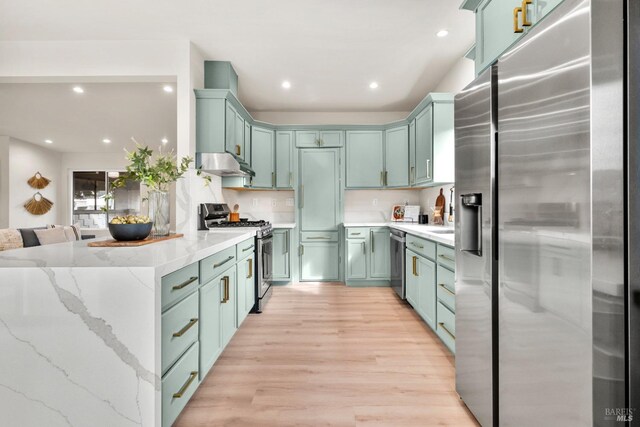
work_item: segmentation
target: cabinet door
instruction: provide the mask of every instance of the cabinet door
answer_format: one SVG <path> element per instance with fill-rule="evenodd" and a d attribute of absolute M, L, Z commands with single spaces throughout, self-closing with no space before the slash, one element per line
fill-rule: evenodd
<path fill-rule="evenodd" d="M 343 147 L 343 138 L 344 132 L 336 130 L 332 131 L 331 130 L 327 131 L 321 131 L 319 134 L 320 147 Z"/>
<path fill-rule="evenodd" d="M 436 267 L 434 262 L 418 255 L 417 268 L 417 278 L 419 290 L 418 297 L 418 311 L 429 326 L 435 330 L 436 326 Z"/>
<path fill-rule="evenodd" d="M 252 186 L 256 188 L 272 188 L 274 184 L 274 131 L 253 126 L 252 131 L 251 152 L 252 168 L 256 174 L 253 178 L 252 182 Z"/>
<path fill-rule="evenodd" d="M 221 278 L 217 278 L 202 286 L 199 290 L 199 339 L 200 365 L 199 374 L 200 380 L 206 375 L 211 367 L 217 359 L 222 350 L 221 327 L 220 323 L 221 319 L 221 288 L 223 287 Z"/>
<path fill-rule="evenodd" d="M 302 281 L 335 281 L 339 279 L 339 272 L 338 259 L 339 245 L 336 241 L 335 243 L 304 243 L 301 247 L 301 268 L 300 272 Z"/>
<path fill-rule="evenodd" d="M 405 291 L 407 300 L 417 312 L 418 306 L 418 297 L 419 291 L 417 277 L 417 262 L 418 256 L 414 253 L 412 251 L 406 250 L 405 275 L 405 284 L 406 288 Z"/>
<path fill-rule="evenodd" d="M 416 142 L 415 126 L 416 122 L 414 118 L 409 125 L 409 184 L 412 185 L 415 183 L 415 172 L 416 160 L 415 158 Z"/>
<path fill-rule="evenodd" d="M 273 230 L 273 281 L 281 281 L 290 280 L 291 277 L 290 272 L 290 231 L 282 229 Z"/>
<path fill-rule="evenodd" d="M 288 189 L 293 188 L 293 131 L 278 131 L 276 134 L 276 151 L 275 174 L 275 183 L 277 188 Z"/>
<path fill-rule="evenodd" d="M 382 131 L 347 131 L 346 162 L 346 188 L 379 188 L 384 186 L 383 139 Z"/>
<path fill-rule="evenodd" d="M 234 107 L 228 102 L 226 103 L 225 118 L 225 149 L 227 152 L 235 154 L 236 152 L 236 141 L 235 137 L 236 125 L 236 121 L 237 113 Z"/>
<path fill-rule="evenodd" d="M 234 136 L 235 140 L 235 149 L 234 154 L 235 154 L 242 159 L 244 159 L 245 150 L 244 141 L 244 133 L 245 125 L 244 120 L 240 114 L 236 114 L 235 127 L 235 132 Z"/>
<path fill-rule="evenodd" d="M 346 239 L 346 263 L 347 269 L 346 273 L 347 279 L 367 279 L 367 243 L 366 239 L 362 238 L 360 239 Z"/>
<path fill-rule="evenodd" d="M 506 49 L 520 38 L 524 33 L 514 33 L 514 8 L 521 6 L 521 2 L 512 0 L 485 0 L 480 5 L 476 12 L 476 37 L 477 41 L 476 50 L 476 72 L 480 71 L 496 60 Z M 529 6 L 529 16 L 533 19 L 533 8 Z M 522 23 L 521 18 L 518 23 Z"/>
<path fill-rule="evenodd" d="M 433 124 L 432 105 L 428 105 L 416 118 L 416 130 L 415 128 L 416 137 L 415 160 L 416 164 L 415 168 L 416 178 L 415 180 L 416 184 L 432 182 L 432 168 L 433 132 Z"/>
<path fill-rule="evenodd" d="M 252 255 L 238 262 L 236 266 L 237 282 L 237 322 L 238 328 L 242 323 L 253 307 L 254 303 L 255 289 L 254 262 L 254 256 Z"/>
<path fill-rule="evenodd" d="M 314 130 L 306 131 L 295 131 L 296 139 L 296 147 L 307 148 L 315 147 L 319 147 L 319 132 Z"/>
<path fill-rule="evenodd" d="M 217 152 L 226 152 L 225 139 L 225 131 L 226 127 L 225 118 L 225 108 L 226 101 L 222 99 L 198 98 L 196 101 L 196 151 L 212 153 Z"/>
<path fill-rule="evenodd" d="M 300 182 L 299 205 L 301 210 L 300 217 L 300 231 L 335 231 L 340 222 L 339 201 L 339 149 L 331 148 L 327 149 L 299 149 L 300 163 Z M 337 262 L 338 255 L 336 252 L 335 257 Z"/>
<path fill-rule="evenodd" d="M 370 261 L 370 278 L 390 279 L 390 233 L 388 228 L 372 228 L 370 231 L 369 241 Z"/>
<path fill-rule="evenodd" d="M 385 134 L 385 186 L 390 187 L 407 187 L 409 184 L 409 146 L 408 127 L 407 125 L 396 128 L 387 130 Z"/>
<path fill-rule="evenodd" d="M 244 127 L 244 161 L 249 164 L 251 164 L 251 125 L 247 122 L 245 122 Z"/>
<path fill-rule="evenodd" d="M 222 347 L 224 348 L 228 343 L 237 330 L 237 306 L 238 302 L 237 295 L 237 282 L 236 269 L 234 266 L 222 274 L 222 281 L 219 295 L 221 303 L 220 319 L 221 329 Z"/>

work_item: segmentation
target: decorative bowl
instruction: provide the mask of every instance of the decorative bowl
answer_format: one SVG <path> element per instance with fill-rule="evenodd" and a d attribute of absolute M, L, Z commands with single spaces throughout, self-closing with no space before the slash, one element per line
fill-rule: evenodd
<path fill-rule="evenodd" d="M 122 241 L 129 241 L 142 240 L 148 237 L 152 229 L 153 222 L 147 222 L 149 223 L 125 224 L 115 224 L 109 223 L 108 226 L 111 235 L 115 240 Z"/>

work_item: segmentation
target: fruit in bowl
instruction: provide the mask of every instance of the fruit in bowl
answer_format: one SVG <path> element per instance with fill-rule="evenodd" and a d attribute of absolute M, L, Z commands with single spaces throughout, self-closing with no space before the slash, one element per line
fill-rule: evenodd
<path fill-rule="evenodd" d="M 109 222 L 108 226 L 110 233 L 115 240 L 122 241 L 129 241 L 142 240 L 148 237 L 151 231 L 153 223 L 148 216 L 132 215 L 113 217 Z"/>

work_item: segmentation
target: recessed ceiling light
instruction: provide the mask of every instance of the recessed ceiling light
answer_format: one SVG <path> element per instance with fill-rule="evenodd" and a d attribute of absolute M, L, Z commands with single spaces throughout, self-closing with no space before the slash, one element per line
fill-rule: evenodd
<path fill-rule="evenodd" d="M 448 30 L 444 29 L 442 29 L 436 33 L 436 36 L 442 38 L 442 37 L 446 37 L 449 34 Z"/>
<path fill-rule="evenodd" d="M 372 89 L 377 89 L 379 87 L 378 83 L 374 81 L 369 84 L 369 88 Z"/>
<path fill-rule="evenodd" d="M 54 142 L 50 139 L 45 139 L 44 142 L 48 144 L 52 144 Z"/>
<path fill-rule="evenodd" d="M 285 81 L 282 82 L 282 86 L 284 89 L 288 89 L 291 88 L 291 84 L 290 82 L 285 80 Z"/>
<path fill-rule="evenodd" d="M 168 93 L 172 93 L 174 89 L 173 88 L 173 87 L 169 85 L 165 85 L 164 87 L 163 85 L 163 90 Z"/>
<path fill-rule="evenodd" d="M 167 144 L 168 143 L 168 139 L 166 138 L 162 138 L 161 142 L 164 144 Z"/>
<path fill-rule="evenodd" d="M 78 86 L 74 86 L 72 90 L 76 93 L 80 94 L 83 93 L 84 93 L 84 89 L 82 87 Z"/>
<path fill-rule="evenodd" d="M 107 138 L 106 138 L 101 141 L 106 144 L 112 143 L 111 142 L 111 140 Z"/>

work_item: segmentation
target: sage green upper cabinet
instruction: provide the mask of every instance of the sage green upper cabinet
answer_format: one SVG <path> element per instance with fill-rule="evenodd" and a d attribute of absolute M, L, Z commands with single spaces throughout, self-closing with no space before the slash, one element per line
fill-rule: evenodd
<path fill-rule="evenodd" d="M 324 147 L 322 148 L 343 147 L 344 132 L 339 130 L 300 130 L 296 132 L 296 147 L 303 148 L 317 148 Z"/>
<path fill-rule="evenodd" d="M 415 185 L 415 164 L 416 166 L 415 157 L 416 142 L 415 135 L 416 122 L 414 118 L 409 125 L 409 181 L 410 185 Z"/>
<path fill-rule="evenodd" d="M 396 127 L 396 128 L 385 130 L 385 171 L 384 182 L 386 187 L 407 187 L 409 184 L 409 129 L 407 125 Z"/>
<path fill-rule="evenodd" d="M 383 136 L 382 131 L 348 131 L 346 135 L 346 188 L 378 188 L 384 186 L 384 159 Z"/>
<path fill-rule="evenodd" d="M 237 112 L 233 106 L 227 101 L 225 112 L 225 149 L 227 152 L 236 154 L 236 148 L 237 142 L 235 137 Z"/>
<path fill-rule="evenodd" d="M 236 113 L 235 128 L 235 132 L 234 136 L 235 140 L 235 149 L 234 153 L 242 159 L 244 159 L 246 147 L 245 146 L 245 140 L 244 136 L 245 128 L 245 122 L 243 118 L 240 114 Z"/>
<path fill-rule="evenodd" d="M 389 228 L 384 227 L 380 228 L 371 228 L 369 237 L 370 259 L 370 278 L 386 279 L 390 279 L 390 233 Z"/>
<path fill-rule="evenodd" d="M 339 193 L 339 166 L 340 150 L 335 148 L 328 149 L 299 149 L 300 189 L 299 199 L 300 215 L 300 231 L 335 231 L 340 221 L 340 216 L 338 199 Z"/>
<path fill-rule="evenodd" d="M 273 188 L 275 179 L 274 166 L 274 131 L 269 129 L 254 126 L 252 127 L 251 150 L 251 166 L 255 173 L 252 182 L 252 187 L 257 188 Z"/>
<path fill-rule="evenodd" d="M 276 153 L 275 176 L 275 186 L 279 189 L 293 189 L 293 131 L 276 131 Z"/>
<path fill-rule="evenodd" d="M 429 183 L 433 181 L 432 169 L 433 165 L 433 104 L 430 104 L 416 116 L 415 121 L 415 184 Z"/>
<path fill-rule="evenodd" d="M 273 259 L 272 264 L 273 268 L 272 277 L 273 281 L 288 281 L 291 279 L 290 256 L 290 229 L 273 229 Z"/>
<path fill-rule="evenodd" d="M 244 126 L 244 157 L 243 157 L 246 163 L 251 164 L 251 127 L 250 123 L 245 121 Z"/>

